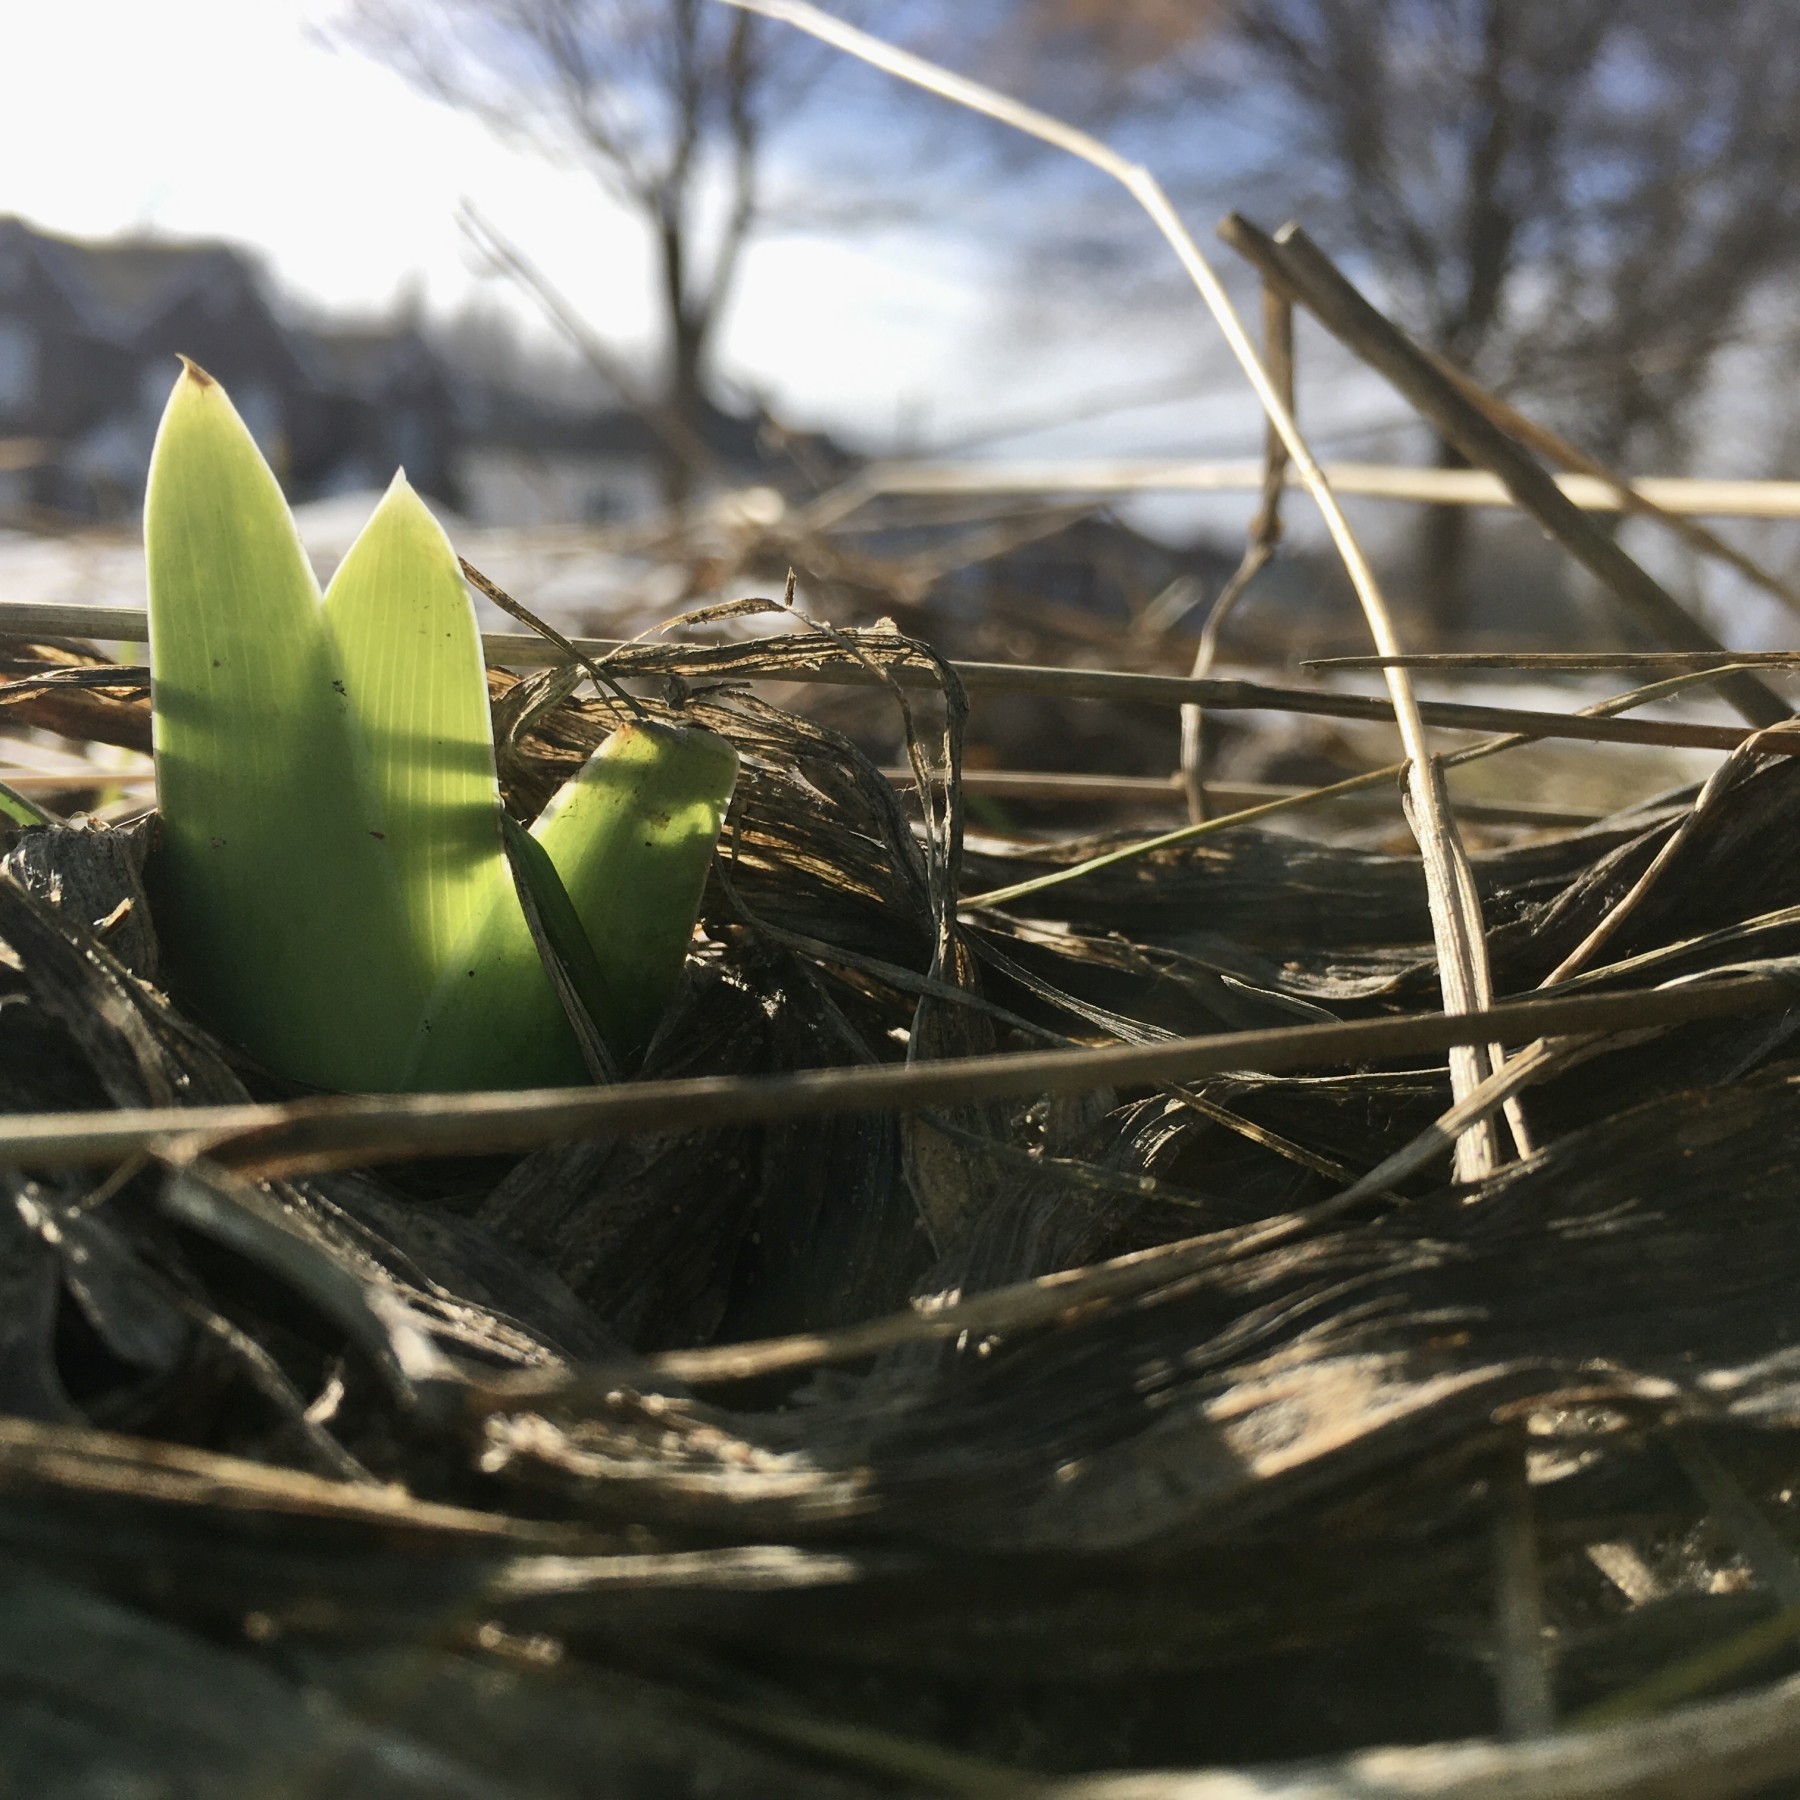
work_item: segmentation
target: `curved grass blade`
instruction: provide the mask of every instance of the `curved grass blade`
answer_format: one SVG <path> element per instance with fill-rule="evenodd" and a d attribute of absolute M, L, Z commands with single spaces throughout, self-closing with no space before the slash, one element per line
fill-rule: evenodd
<path fill-rule="evenodd" d="M 595 1020 L 607 1013 L 605 976 L 555 866 L 540 843 L 515 818 L 502 813 L 503 841 L 518 897 L 543 967 L 595 1082 L 616 1082 L 619 1070 Z"/>
<path fill-rule="evenodd" d="M 162 838 L 152 873 L 158 928 L 176 980 L 212 1020 L 272 1068 L 323 1087 L 381 1089 L 395 1085 L 415 1016 L 395 1006 L 420 983 L 391 854 L 365 785 L 317 586 L 276 480 L 219 384 L 187 363 L 165 411 L 152 456 L 145 513 L 153 719 Z"/>
<path fill-rule="evenodd" d="M 0 820 L 9 825 L 22 828 L 56 823 L 54 815 L 10 786 L 0 782 Z"/>
<path fill-rule="evenodd" d="M 532 831 L 549 856 L 592 947 L 603 983 L 596 1022 L 615 1057 L 626 1068 L 639 1060 L 679 983 L 714 846 L 735 784 L 738 755 L 724 739 L 698 728 L 633 721 L 620 726 L 550 803 Z"/>

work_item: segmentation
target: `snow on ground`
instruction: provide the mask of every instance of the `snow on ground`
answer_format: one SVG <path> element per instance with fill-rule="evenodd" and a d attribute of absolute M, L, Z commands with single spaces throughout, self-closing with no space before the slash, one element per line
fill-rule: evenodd
<path fill-rule="evenodd" d="M 606 532 L 583 527 L 475 528 L 441 508 L 434 507 L 458 551 L 502 588 L 555 624 L 625 638 L 649 629 L 679 609 L 684 568 L 610 548 Z M 1529 793 L 1565 804 L 1605 810 L 1705 776 L 1718 759 L 1711 753 L 1620 746 L 1598 757 L 1590 746 L 1544 743 L 1453 772 L 1452 791 L 1481 800 Z M 131 607 L 145 605 L 142 538 L 129 528 L 99 528 L 56 535 L 0 529 L 0 602 Z M 1493 677 L 1452 682 L 1421 680 L 1421 694 L 1530 708 L 1571 709 L 1633 684 L 1630 676 L 1530 683 Z M 296 510 L 297 526 L 322 581 L 327 580 L 381 497 L 369 491 L 304 505 Z M 1398 753 L 1391 727 L 1344 723 L 1336 729 L 1376 763 Z M 1645 710 L 1677 717 L 1733 718 L 1714 696 Z M 478 618 L 486 630 L 518 632 L 522 627 L 483 600 L 477 602 Z M 1331 682 L 1352 691 L 1380 692 L 1379 677 L 1348 675 Z M 745 631 L 767 631 L 769 621 L 749 620 Z M 61 768 L 60 755 L 38 759 L 41 766 Z M 1468 741 L 1464 733 L 1444 736 L 1446 746 Z M 1284 728 L 1273 716 L 1262 722 L 1277 734 Z"/>
<path fill-rule="evenodd" d="M 612 553 L 596 543 L 597 534 L 564 527 L 526 531 L 473 528 L 444 509 L 434 507 L 458 551 L 507 591 L 549 618 L 566 620 L 578 613 L 630 619 L 645 612 L 644 625 L 671 599 L 670 585 L 639 560 Z M 142 536 L 128 529 L 100 528 L 53 535 L 0 529 L 0 602 L 141 608 L 146 602 Z M 356 493 L 296 508 L 296 524 L 322 582 L 328 579 L 381 497 L 376 493 Z M 518 626 L 484 602 L 478 608 L 484 628 L 516 630 Z"/>

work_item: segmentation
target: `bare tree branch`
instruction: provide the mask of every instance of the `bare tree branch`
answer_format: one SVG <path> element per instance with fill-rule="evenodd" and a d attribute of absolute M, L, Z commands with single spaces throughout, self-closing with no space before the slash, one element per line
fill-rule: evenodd
<path fill-rule="evenodd" d="M 710 358 L 742 264 L 743 250 L 765 213 L 765 166 L 772 127 L 792 127 L 825 59 L 817 46 L 696 0 L 349 0 L 339 37 L 385 61 L 430 95 L 474 114 L 498 133 L 563 161 L 576 156 L 606 193 L 634 213 L 650 234 L 663 339 L 662 368 L 651 419 L 668 452 L 665 466 L 670 499 L 680 500 L 704 472 L 712 411 Z M 545 300 L 545 285 L 522 253 L 508 245 L 497 261 L 538 296 L 559 324 L 623 392 L 637 387 L 561 297 Z"/>

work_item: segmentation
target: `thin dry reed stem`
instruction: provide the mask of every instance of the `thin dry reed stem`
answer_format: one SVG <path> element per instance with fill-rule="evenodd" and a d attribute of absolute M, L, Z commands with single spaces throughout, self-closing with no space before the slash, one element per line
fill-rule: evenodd
<path fill-rule="evenodd" d="M 1152 173 L 1083 131 L 849 26 L 801 0 L 721 0 L 725 4 L 788 23 L 886 72 L 1062 150 L 1119 181 L 1155 223 L 1205 302 L 1323 518 L 1357 595 L 1376 648 L 1383 656 L 1402 653 L 1384 596 L 1342 509 L 1219 279 Z M 1384 672 L 1407 761 L 1414 829 L 1419 843 L 1445 1010 L 1457 1014 L 1473 1010 L 1487 984 L 1485 939 L 1478 913 L 1472 917 L 1454 868 L 1459 845 L 1454 819 L 1444 806 L 1441 781 L 1434 779 L 1423 719 L 1405 671 L 1390 669 Z M 1493 1172 L 1499 1149 L 1490 1124 L 1482 1122 L 1458 1141 L 1457 1172 L 1471 1182 Z M 1450 1057 L 1453 1090 L 1459 1097 L 1477 1086 L 1490 1070 L 1485 1045 L 1458 1045 Z"/>
<path fill-rule="evenodd" d="M 1198 680 L 1212 674 L 1220 633 L 1258 575 L 1275 558 L 1283 532 L 1281 503 L 1288 466 L 1286 447 L 1272 423 L 1265 427 L 1264 475 L 1261 499 L 1241 562 L 1207 611 L 1189 676 Z M 1272 377 L 1290 411 L 1295 407 L 1295 373 L 1292 305 L 1272 285 L 1265 283 L 1262 296 L 1264 337 Z M 1205 764 L 1204 711 L 1199 705 L 1182 706 L 1179 772 L 1191 822 L 1202 822 L 1208 815 Z"/>
<path fill-rule="evenodd" d="M 1220 235 L 1265 277 L 1283 287 L 1365 363 L 1384 376 L 1446 441 L 1476 465 L 1497 476 L 1517 502 L 1659 639 L 1677 648 L 1722 650 L 1723 646 L 1607 533 L 1567 498 L 1547 471 L 1462 391 L 1400 328 L 1374 307 L 1297 225 L 1287 225 L 1271 237 L 1235 213 L 1220 226 Z M 1735 678 L 1722 690 L 1745 719 L 1755 725 L 1772 725 L 1790 716 L 1786 701 L 1745 674 Z"/>
<path fill-rule="evenodd" d="M 696 1129 L 717 1124 L 779 1121 L 884 1109 L 909 1112 L 1126 1085 L 1189 1084 L 1220 1073 L 1356 1065 L 1500 1041 L 1526 1041 L 1544 1034 L 1625 1030 L 1783 1009 L 1794 999 L 1787 975 L 1757 971 L 1654 989 L 1509 1001 L 1473 1015 L 1429 1013 L 1264 1029 L 1083 1050 L 1038 1051 L 799 1071 L 775 1075 L 647 1081 L 608 1087 L 444 1094 L 329 1097 L 279 1104 L 8 1115 L 0 1119 L 0 1163 L 35 1169 L 110 1165 L 127 1156 L 150 1153 L 178 1163 L 202 1157 L 263 1178 L 420 1157 L 520 1150 L 634 1132 Z"/>

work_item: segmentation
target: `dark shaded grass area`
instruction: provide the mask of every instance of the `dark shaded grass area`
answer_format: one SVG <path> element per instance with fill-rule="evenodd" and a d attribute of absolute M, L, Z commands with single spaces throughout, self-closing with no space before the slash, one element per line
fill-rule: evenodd
<path fill-rule="evenodd" d="M 1086 1771 L 1291 1759 L 1496 1731 L 1496 1517 L 1524 1458 L 1557 1707 L 1590 1706 L 1779 1612 L 1781 1570 L 1734 1538 L 1695 1489 L 1682 1446 L 1703 1441 L 1779 1538 L 1792 1540 L 1800 1444 L 1797 1013 L 1668 1029 L 1604 1046 L 1525 1098 L 1541 1152 L 1472 1191 L 1429 1174 L 1351 1211 L 1308 1216 L 1450 1104 L 1437 1066 L 1215 1078 L 1199 1089 L 628 1137 L 501 1158 L 253 1185 L 216 1170 L 127 1166 L 108 1179 L 0 1171 L 0 1762 L 17 1792 L 556 1796 L 1038 1791 Z M 682 1000 L 652 1050 L 646 1075 L 740 1074 L 1255 1027 L 1429 1008 L 1437 992 L 1417 863 L 1244 829 L 957 922 L 951 894 L 1002 886 L 1083 854 L 1081 845 L 962 848 L 955 804 L 940 794 L 920 835 L 878 770 L 841 734 L 732 690 L 684 693 L 684 711 L 737 743 L 745 769 Z M 226 1102 L 281 1093 L 162 992 L 143 872 L 150 826 L 19 831 L 0 870 L 0 1105 L 9 1111 Z M 1800 950 L 1800 766 L 1749 760 L 1601 957 L 1591 980 L 1641 984 Z M 1685 796 L 1476 860 L 1502 996 L 1538 984 L 1641 876 L 1693 799 Z M 1064 1310 L 846 1361 L 825 1338 L 794 1372 L 688 1387 L 658 1353 L 839 1327 L 1137 1254 L 1133 1285 L 1072 1284 Z M 504 785 L 526 815 L 611 725 L 611 708 L 496 677 Z M 1751 1683 L 1796 1666 L 1779 1647 L 1736 1674 Z"/>

